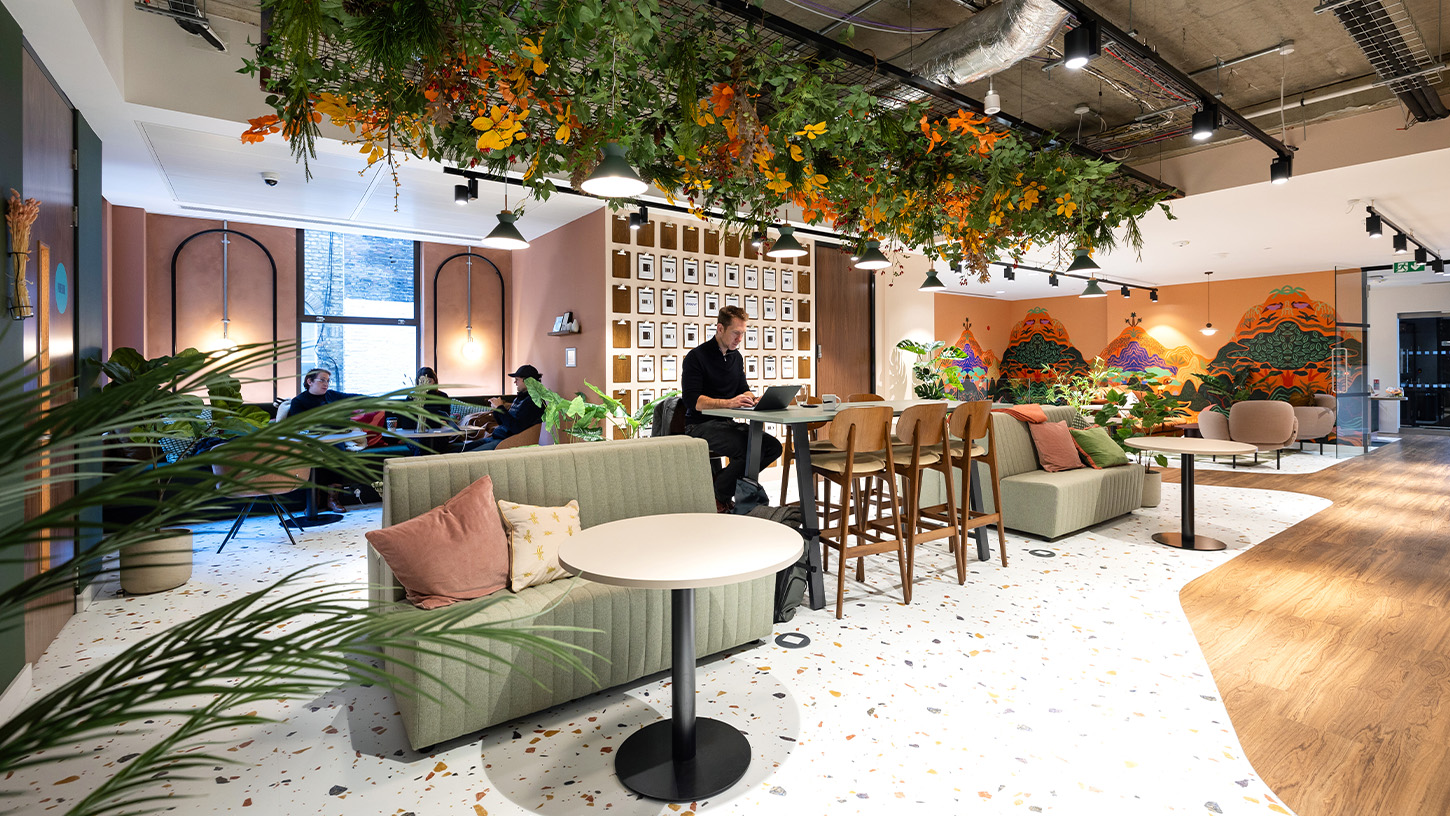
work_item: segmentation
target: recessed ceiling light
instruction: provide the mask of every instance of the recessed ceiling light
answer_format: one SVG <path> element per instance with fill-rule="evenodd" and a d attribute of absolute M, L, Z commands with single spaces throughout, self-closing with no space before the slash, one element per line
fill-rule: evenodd
<path fill-rule="evenodd" d="M 1181 240 L 1173 242 L 1173 246 L 1180 248 L 1188 246 L 1191 242 L 1187 240 Z"/>

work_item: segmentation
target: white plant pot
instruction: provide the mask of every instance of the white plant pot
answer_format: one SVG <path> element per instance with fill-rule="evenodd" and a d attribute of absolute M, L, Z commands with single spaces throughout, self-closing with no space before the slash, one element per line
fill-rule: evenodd
<path fill-rule="evenodd" d="M 1161 500 L 1162 470 L 1145 473 L 1141 507 L 1157 507 Z"/>
<path fill-rule="evenodd" d="M 150 541 L 123 547 L 120 554 L 121 582 L 123 590 L 129 594 L 146 594 L 169 590 L 185 584 L 191 577 L 193 565 L 192 536 L 190 529 L 168 529 L 161 531 L 167 536 Z"/>

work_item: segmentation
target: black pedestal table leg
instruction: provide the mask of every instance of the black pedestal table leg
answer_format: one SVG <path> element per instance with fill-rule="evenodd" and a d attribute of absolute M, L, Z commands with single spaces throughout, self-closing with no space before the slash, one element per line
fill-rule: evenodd
<path fill-rule="evenodd" d="M 814 610 L 824 609 L 825 602 L 819 536 L 820 523 L 816 506 L 811 462 L 809 431 L 806 423 L 793 423 L 791 427 L 796 458 L 796 471 L 803 528 L 801 532 L 804 539 L 809 565 L 808 587 L 809 595 L 809 607 Z M 783 474 L 782 478 L 788 478 L 790 474 Z"/>
<path fill-rule="evenodd" d="M 299 529 L 334 523 L 342 519 L 341 515 L 333 513 L 322 514 L 317 512 L 317 498 L 318 488 L 314 487 L 307 488 L 306 509 L 304 516 L 300 518 L 292 517 L 286 522 L 288 526 Z M 315 469 L 311 476 L 312 481 L 316 481 L 317 475 Z"/>
<path fill-rule="evenodd" d="M 980 473 L 981 469 L 974 462 L 971 467 L 970 480 L 971 501 L 969 505 L 970 509 L 979 512 L 984 512 L 984 498 Z M 987 528 L 979 525 L 972 533 L 976 543 L 979 561 L 990 561 L 990 551 L 987 538 Z M 995 508 L 999 513 L 1001 508 Z"/>
<path fill-rule="evenodd" d="M 717 720 L 696 717 L 695 705 L 695 594 L 693 589 L 674 589 L 672 593 L 672 689 L 673 711 L 671 719 L 649 725 L 629 737 L 616 752 L 616 773 L 621 783 L 628 789 L 644 797 L 671 802 L 689 802 L 712 797 L 727 790 L 743 777 L 750 764 L 751 750 L 746 737 L 733 727 Z"/>
<path fill-rule="evenodd" d="M 1193 454 L 1183 453 L 1180 458 L 1181 488 L 1181 534 L 1185 542 L 1192 542 L 1195 537 L 1194 467 L 1195 463 Z"/>
<path fill-rule="evenodd" d="M 763 437 L 763 423 L 758 421 L 750 421 L 747 447 L 746 476 L 751 479 L 758 480 L 761 466 L 761 452 Z"/>

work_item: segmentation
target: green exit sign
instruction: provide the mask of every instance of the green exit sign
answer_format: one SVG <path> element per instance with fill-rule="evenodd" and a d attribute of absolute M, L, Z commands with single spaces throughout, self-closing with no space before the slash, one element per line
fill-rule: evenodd
<path fill-rule="evenodd" d="M 1427 267 L 1426 263 L 1421 263 L 1409 261 L 1393 262 L 1393 273 L 1399 273 L 1418 272 L 1425 271 Z"/>

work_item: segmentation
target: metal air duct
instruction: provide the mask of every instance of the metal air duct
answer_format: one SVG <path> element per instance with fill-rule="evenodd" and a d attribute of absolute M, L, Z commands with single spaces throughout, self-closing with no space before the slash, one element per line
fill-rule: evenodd
<path fill-rule="evenodd" d="M 959 85 L 970 83 L 1000 72 L 1042 49 L 1052 38 L 1069 13 L 1051 0 L 1004 0 L 975 14 L 966 21 L 936 35 L 914 50 L 912 56 L 913 70 L 942 84 Z"/>

